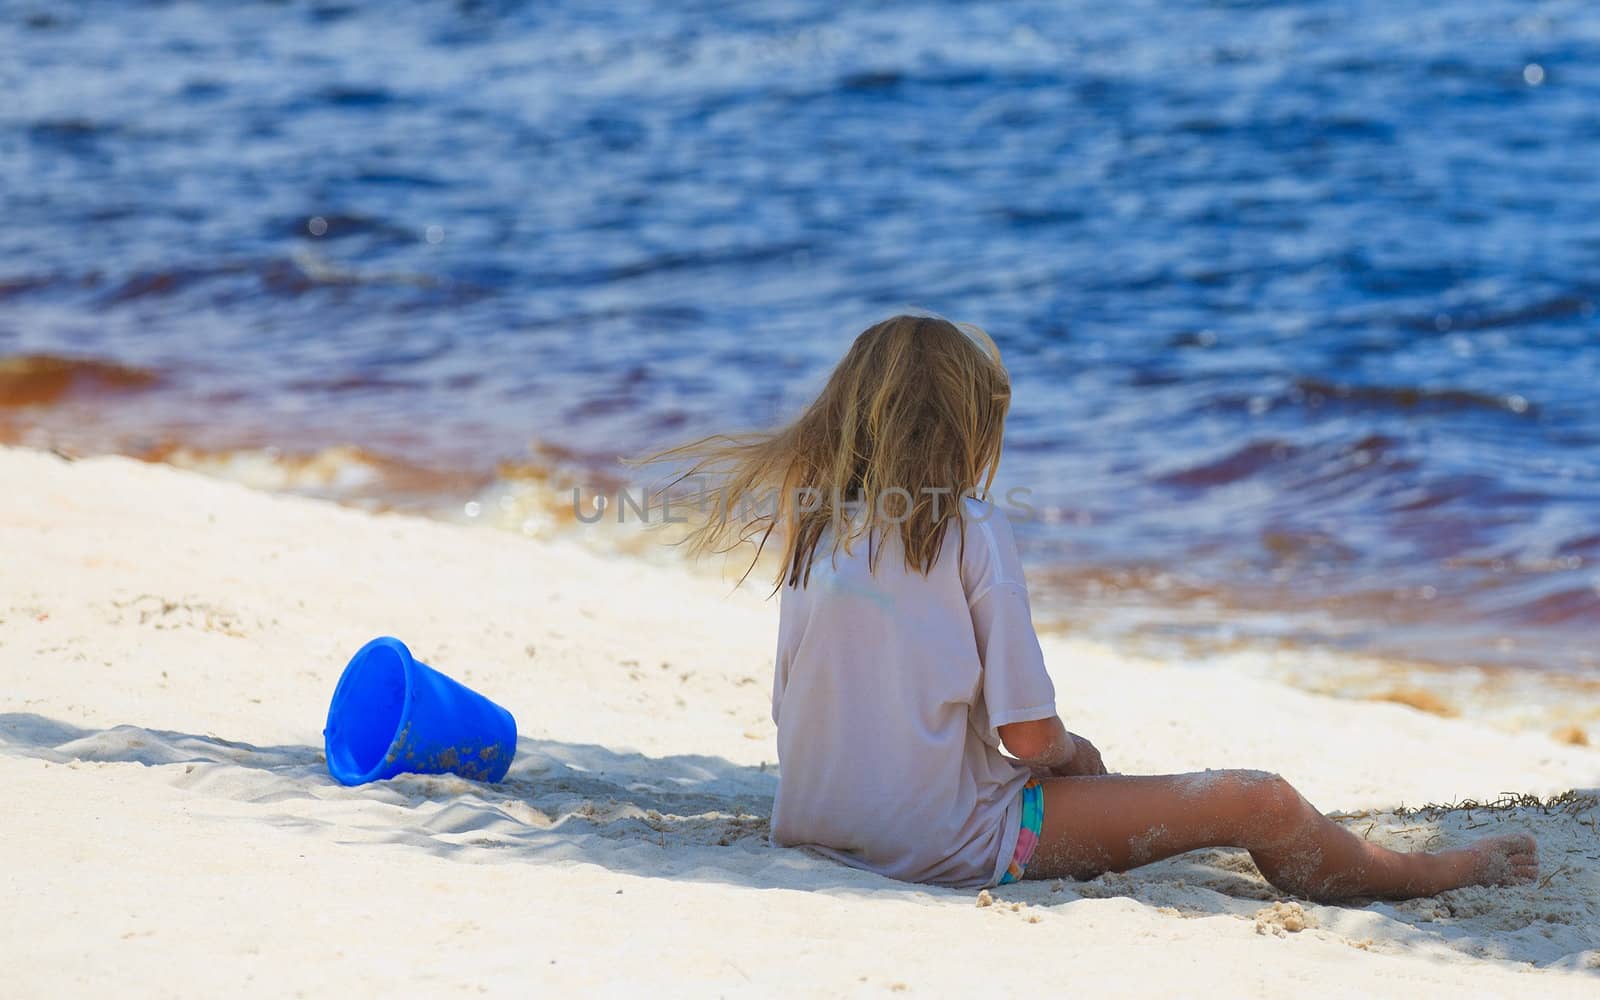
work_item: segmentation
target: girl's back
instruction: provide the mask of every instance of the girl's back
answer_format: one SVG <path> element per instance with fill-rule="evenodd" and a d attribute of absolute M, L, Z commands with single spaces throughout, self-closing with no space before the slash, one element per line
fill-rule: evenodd
<path fill-rule="evenodd" d="M 1054 692 L 1035 638 L 1010 525 L 997 507 L 968 499 L 963 520 L 949 522 L 950 535 L 926 575 L 906 567 L 896 532 L 872 535 L 874 569 L 865 537 L 831 555 L 827 544 L 820 547 L 807 584 L 790 583 L 782 592 L 773 700 L 780 762 L 780 782 L 773 818 L 773 840 L 782 845 L 808 845 L 852 865 L 910 881 L 972 886 L 998 881 L 1015 846 L 1020 822 L 1018 792 L 1031 773 L 999 752 L 997 725 L 1054 715 Z"/>

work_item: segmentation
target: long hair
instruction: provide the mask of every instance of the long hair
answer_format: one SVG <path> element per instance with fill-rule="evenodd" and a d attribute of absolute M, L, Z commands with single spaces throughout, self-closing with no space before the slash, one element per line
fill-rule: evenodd
<path fill-rule="evenodd" d="M 871 544 L 876 532 L 898 531 L 907 569 L 926 574 L 937 560 L 949 521 L 962 519 L 962 497 L 990 490 L 1000 457 L 1004 423 L 1010 400 L 1010 383 L 994 341 L 980 328 L 933 317 L 900 315 L 879 323 L 860 333 L 815 400 L 792 422 L 771 432 L 706 437 L 645 457 L 641 462 L 666 461 L 688 466 L 666 488 L 691 479 L 703 485 L 695 493 L 706 516 L 681 541 L 693 556 L 724 552 L 755 539 L 757 551 L 744 575 L 748 576 L 775 530 L 782 540 L 784 557 L 775 584 L 805 586 L 819 545 L 831 525 L 833 550 L 866 536 L 870 571 L 876 569 L 879 550 Z"/>

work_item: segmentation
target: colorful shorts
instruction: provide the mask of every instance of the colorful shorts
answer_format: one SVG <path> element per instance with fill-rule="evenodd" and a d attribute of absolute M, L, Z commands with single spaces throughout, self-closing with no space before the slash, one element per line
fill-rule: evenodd
<path fill-rule="evenodd" d="M 1038 846 L 1041 833 L 1044 813 L 1043 788 L 1041 781 L 1036 778 L 1030 778 L 1021 790 L 1022 806 L 1021 826 L 1013 855 L 1006 872 L 999 881 L 1000 886 L 1021 880 Z"/>

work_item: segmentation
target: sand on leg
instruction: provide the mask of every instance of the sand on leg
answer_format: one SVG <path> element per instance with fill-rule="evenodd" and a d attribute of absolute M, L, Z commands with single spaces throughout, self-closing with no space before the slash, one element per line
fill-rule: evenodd
<path fill-rule="evenodd" d="M 1046 779 L 1044 821 L 1040 844 L 1027 871 L 1027 878 L 1090 877 L 1108 871 L 1122 871 L 1197 848 L 1227 845 L 1247 849 L 1266 879 L 1282 891 L 1322 901 L 1357 896 L 1400 898 L 1424 896 L 1471 884 L 1507 884 L 1530 880 L 1538 873 L 1534 838 L 1518 835 L 1485 838 L 1463 848 L 1439 852 L 1397 852 L 1366 841 L 1323 816 L 1281 776 L 1263 771 L 1226 770 L 1174 775 L 1069 777 Z"/>

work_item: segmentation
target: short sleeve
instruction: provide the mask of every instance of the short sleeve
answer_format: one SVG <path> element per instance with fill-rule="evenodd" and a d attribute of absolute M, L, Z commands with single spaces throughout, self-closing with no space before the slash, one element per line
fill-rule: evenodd
<path fill-rule="evenodd" d="M 1051 718 L 1056 714 L 1055 693 L 1032 621 L 1028 595 L 1010 527 L 998 510 L 985 504 L 968 517 L 963 574 L 982 673 L 982 715 L 974 720 L 980 733 L 990 745 L 1000 747 L 998 727 L 1012 723 Z"/>

